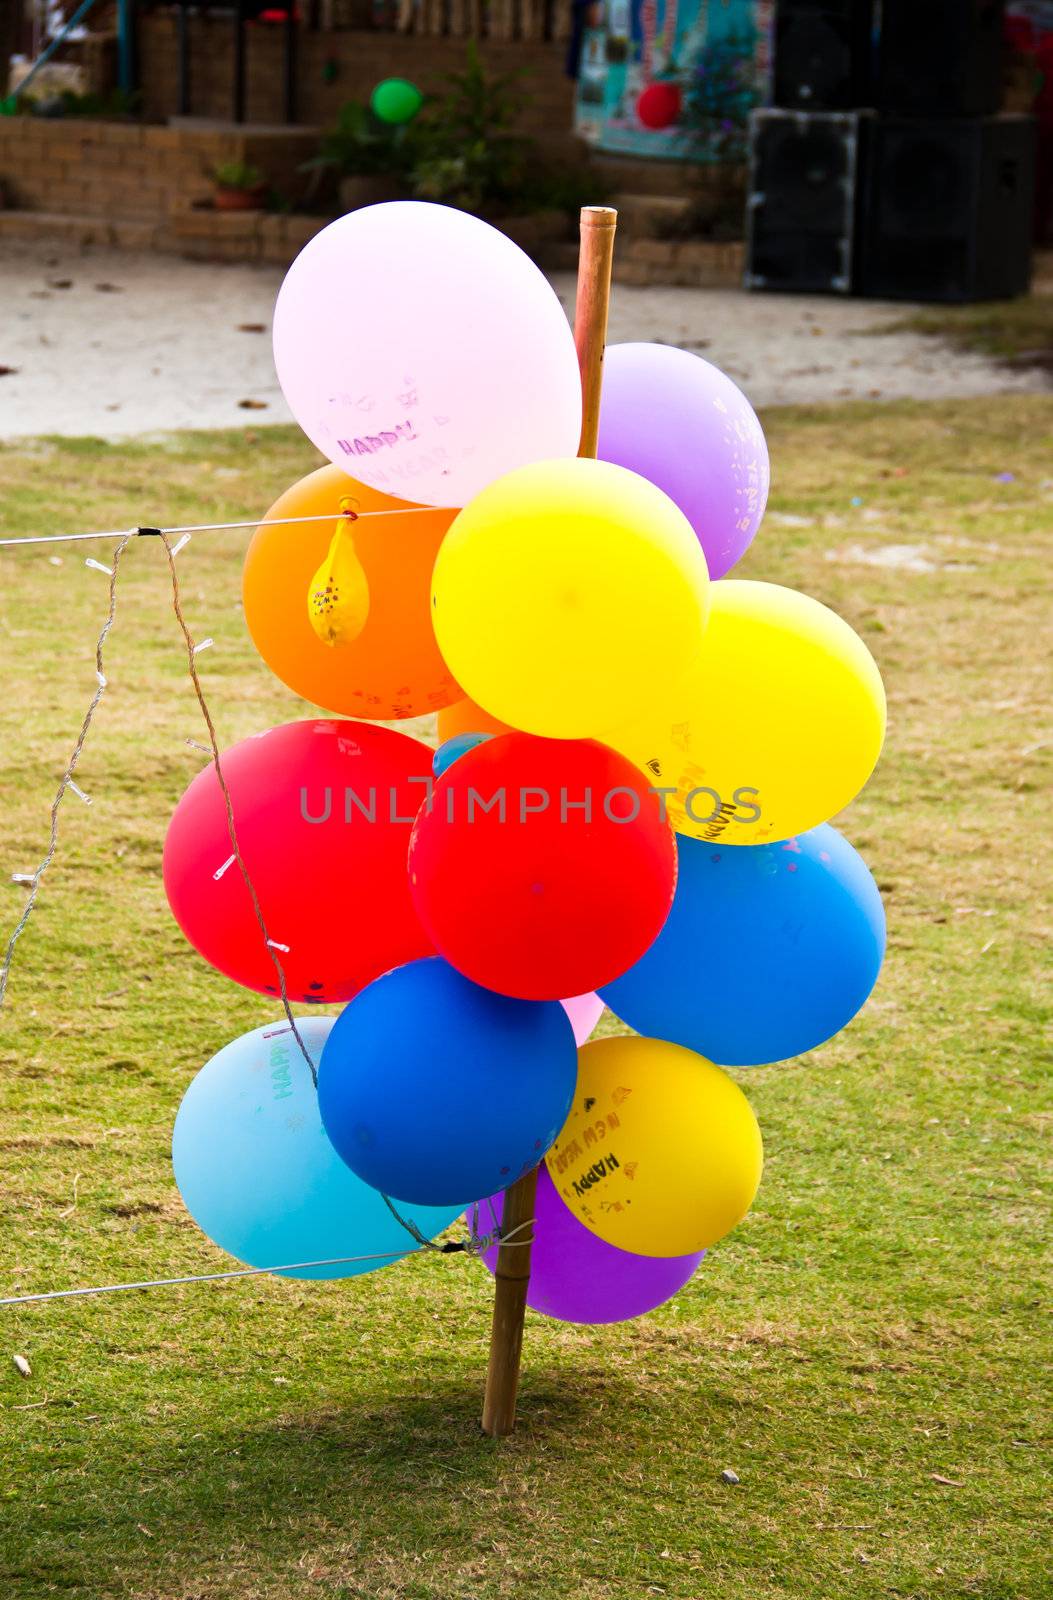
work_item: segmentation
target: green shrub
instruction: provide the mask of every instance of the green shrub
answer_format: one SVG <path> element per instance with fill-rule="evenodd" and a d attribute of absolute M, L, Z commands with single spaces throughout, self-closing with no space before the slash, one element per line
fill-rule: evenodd
<path fill-rule="evenodd" d="M 415 123 L 394 126 L 380 122 L 367 105 L 349 100 L 341 107 L 336 124 L 324 134 L 317 156 L 304 163 L 303 170 L 340 177 L 384 175 L 407 181 L 415 158 Z"/>

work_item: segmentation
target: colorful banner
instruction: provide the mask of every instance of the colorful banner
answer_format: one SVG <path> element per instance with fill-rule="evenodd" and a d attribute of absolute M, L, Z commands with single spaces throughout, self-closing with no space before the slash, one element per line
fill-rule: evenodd
<path fill-rule="evenodd" d="M 584 31 L 576 109 L 576 129 L 593 147 L 607 152 L 697 161 L 739 160 L 744 154 L 748 111 L 763 98 L 767 81 L 772 0 L 604 0 L 602 23 Z"/>

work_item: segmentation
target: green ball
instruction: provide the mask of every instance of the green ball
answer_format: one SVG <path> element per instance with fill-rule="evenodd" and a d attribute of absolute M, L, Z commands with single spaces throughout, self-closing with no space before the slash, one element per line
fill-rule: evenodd
<path fill-rule="evenodd" d="M 371 110 L 380 121 L 395 125 L 407 123 L 417 115 L 423 103 L 423 96 L 416 86 L 402 78 L 389 78 L 376 86 L 371 97 Z"/>

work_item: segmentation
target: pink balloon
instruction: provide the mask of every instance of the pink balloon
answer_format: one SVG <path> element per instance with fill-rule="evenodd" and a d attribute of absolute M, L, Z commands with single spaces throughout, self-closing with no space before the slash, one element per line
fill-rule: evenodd
<path fill-rule="evenodd" d="M 555 292 L 529 257 L 498 230 L 470 214 L 435 204 L 407 201 L 362 207 L 325 227 L 296 258 L 280 289 L 274 315 L 273 344 L 279 381 L 292 413 L 311 441 L 348 474 L 390 495 L 433 506 L 462 507 L 493 480 L 526 463 L 577 454 L 581 420 L 581 386 L 572 333 Z"/>
<path fill-rule="evenodd" d="M 573 1029 L 576 1044 L 580 1047 L 587 1041 L 597 1024 L 604 1009 L 604 1002 L 593 992 L 565 999 L 560 1002 L 567 1014 Z"/>

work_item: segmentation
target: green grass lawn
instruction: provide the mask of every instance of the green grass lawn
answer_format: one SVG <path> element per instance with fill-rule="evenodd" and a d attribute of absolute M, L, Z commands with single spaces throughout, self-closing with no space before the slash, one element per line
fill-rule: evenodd
<path fill-rule="evenodd" d="M 529 1316 L 518 1434 L 496 1443 L 479 1432 L 492 1283 L 467 1258 L 416 1259 L 345 1285 L 256 1280 L 0 1310 L 0 1598 L 132 1600 L 592 1600 L 653 1595 L 688 1600 L 1042 1599 L 1049 1596 L 1048 1279 L 1044 1277 L 1042 1176 L 1051 1104 L 1041 1056 L 1050 823 L 1048 680 L 1053 463 L 1048 402 L 1013 398 L 779 411 L 766 418 L 776 477 L 770 514 L 741 573 L 800 586 L 845 614 L 874 650 L 889 687 L 890 737 L 878 774 L 843 822 L 884 889 L 891 936 L 886 968 L 870 1005 L 843 1036 L 805 1060 L 737 1074 L 761 1118 L 768 1163 L 756 1208 L 674 1302 L 640 1322 L 591 1332 Z M 187 1219 L 172 1182 L 168 1142 L 177 1104 L 194 1071 L 224 1042 L 275 1012 L 212 972 L 184 942 L 166 908 L 159 865 L 167 818 L 203 758 L 185 741 L 202 737 L 157 540 L 127 549 L 106 667 L 111 683 L 77 778 L 94 803 L 66 802 L 58 857 L 19 951 L 0 1031 L 0 1294 L 219 1269 L 228 1264 Z M 32 870 L 45 850 L 50 799 L 95 683 L 93 650 L 107 590 L 84 545 L 0 553 L 0 901 L 5 937 L 24 901 L 8 874 Z M 293 430 L 255 430 L 116 445 L 66 440 L 0 450 L 4 534 L 253 516 L 314 460 Z M 223 743 L 307 712 L 256 658 L 238 609 L 244 533 L 199 534 L 178 559 L 191 629 L 217 641 L 200 664 Z"/>

